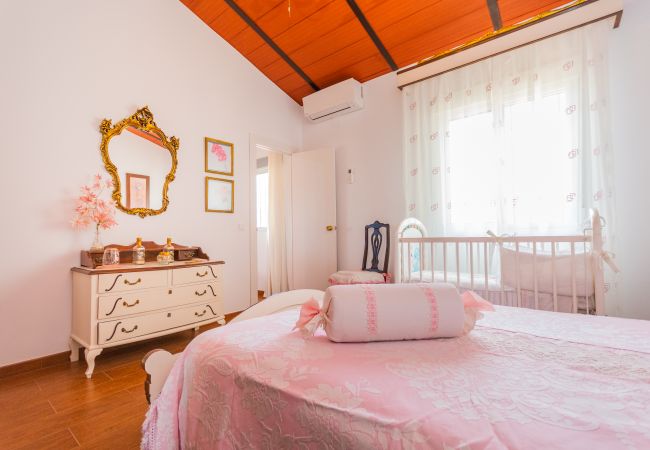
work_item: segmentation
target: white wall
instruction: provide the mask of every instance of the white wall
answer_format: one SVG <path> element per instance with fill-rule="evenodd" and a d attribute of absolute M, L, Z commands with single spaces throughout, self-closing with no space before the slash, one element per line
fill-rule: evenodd
<path fill-rule="evenodd" d="M 650 138 L 648 131 L 650 100 L 650 53 L 648 49 L 648 32 L 650 24 L 650 2 L 646 0 L 625 0 L 622 26 L 613 32 L 610 50 L 610 91 L 612 119 L 612 129 L 615 153 L 617 230 L 617 263 L 621 269 L 618 286 L 619 314 L 628 317 L 650 319 L 650 284 L 648 280 L 650 252 L 650 200 L 646 197 L 650 191 Z"/>
<path fill-rule="evenodd" d="M 93 232 L 74 232 L 69 225 L 78 188 L 97 172 L 105 173 L 101 164 L 99 124 L 104 117 L 119 120 L 148 104 L 158 124 L 167 134 L 180 137 L 179 164 L 176 180 L 170 185 L 170 209 L 162 215 L 143 219 L 118 213 L 119 227 L 104 234 L 104 242 L 129 243 L 138 235 L 161 243 L 168 234 L 178 243 L 201 245 L 213 259 L 225 259 L 225 295 L 227 312 L 242 309 L 249 305 L 250 268 L 249 251 L 249 133 L 286 143 L 288 148 L 301 146 L 301 108 L 177 0 L 61 0 L 0 2 L 0 172 L 1 238 L 0 303 L 0 366 L 67 350 L 71 312 L 69 268 L 79 262 L 79 249 L 90 246 Z M 235 143 L 235 214 L 204 213 L 203 140 L 204 135 Z"/>
<path fill-rule="evenodd" d="M 364 226 L 376 220 L 390 224 L 392 237 L 404 215 L 404 198 L 401 178 L 402 170 L 402 132 L 401 95 L 396 86 L 395 75 L 391 73 L 363 84 L 365 103 L 364 109 L 317 124 L 308 123 L 305 119 L 303 130 L 303 150 L 327 147 L 335 148 L 337 193 L 338 269 L 361 269 L 364 243 Z M 351 167 L 354 172 L 354 184 L 347 184 L 347 171 Z M 392 242 L 390 265 L 394 265 L 396 256 L 394 242 Z"/>

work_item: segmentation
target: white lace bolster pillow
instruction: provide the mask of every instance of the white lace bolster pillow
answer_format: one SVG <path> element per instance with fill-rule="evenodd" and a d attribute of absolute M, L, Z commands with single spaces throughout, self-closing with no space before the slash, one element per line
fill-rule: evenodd
<path fill-rule="evenodd" d="M 295 326 L 308 334 L 312 334 L 319 325 L 323 325 L 330 340 L 337 342 L 361 342 L 418 339 L 423 339 L 460 336 L 471 330 L 478 315 L 474 310 L 466 318 L 466 308 L 455 286 L 447 283 L 430 283 L 414 284 L 403 284 L 341 285 L 331 286 L 326 290 L 322 310 L 315 304 L 309 302 L 302 307 L 300 319 Z M 480 302 L 489 303 L 472 293 L 472 301 Z M 489 309 L 489 307 L 473 305 L 478 309 Z"/>

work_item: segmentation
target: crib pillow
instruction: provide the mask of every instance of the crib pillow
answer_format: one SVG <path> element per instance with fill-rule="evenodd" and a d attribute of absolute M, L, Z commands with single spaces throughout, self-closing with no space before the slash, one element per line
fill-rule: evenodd
<path fill-rule="evenodd" d="M 491 305 L 473 294 L 467 312 L 462 299 L 454 285 L 447 283 L 425 283 L 417 284 L 400 284 L 346 285 L 330 286 L 325 293 L 322 310 L 315 301 L 303 305 L 301 316 L 296 325 L 306 334 L 312 334 L 319 325 L 323 325 L 328 338 L 335 342 L 359 342 L 424 339 L 460 336 L 470 331 L 479 316 L 476 311 L 480 309 L 490 309 Z"/>

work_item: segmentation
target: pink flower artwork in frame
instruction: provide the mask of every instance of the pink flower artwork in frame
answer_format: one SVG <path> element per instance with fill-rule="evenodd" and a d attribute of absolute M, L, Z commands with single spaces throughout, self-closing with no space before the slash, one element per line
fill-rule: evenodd
<path fill-rule="evenodd" d="M 234 144 L 221 140 L 205 137 L 205 170 L 206 172 L 232 176 L 234 175 Z"/>

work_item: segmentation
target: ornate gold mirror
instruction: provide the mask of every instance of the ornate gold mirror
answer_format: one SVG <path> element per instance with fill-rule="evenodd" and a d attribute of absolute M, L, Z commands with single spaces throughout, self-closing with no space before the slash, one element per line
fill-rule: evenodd
<path fill-rule="evenodd" d="M 104 119 L 99 127 L 103 137 L 100 148 L 105 168 L 113 178 L 114 188 L 112 196 L 118 208 L 124 212 L 142 217 L 160 214 L 166 210 L 169 203 L 168 194 L 169 184 L 174 180 L 177 164 L 177 153 L 179 146 L 179 139 L 173 136 L 168 138 L 162 130 L 157 126 L 149 109 L 145 106 L 132 115 L 113 125 L 110 119 Z"/>

